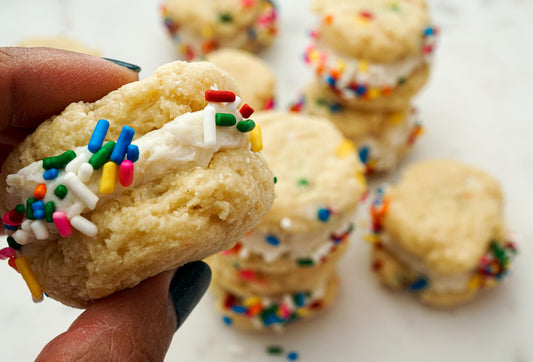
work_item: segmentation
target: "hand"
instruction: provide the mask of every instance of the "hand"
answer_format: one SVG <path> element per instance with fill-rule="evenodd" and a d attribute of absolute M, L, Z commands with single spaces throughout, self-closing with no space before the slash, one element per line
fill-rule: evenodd
<path fill-rule="evenodd" d="M 104 360 L 163 360 L 175 331 L 183 322 L 206 291 L 212 275 L 207 264 L 199 261 L 185 265 L 176 271 L 169 271 L 144 281 L 134 288 L 128 289 L 97 301 L 81 314 L 68 330 L 50 342 L 37 357 L 37 361 Z M 70 103 L 78 101 L 92 102 L 124 84 L 137 80 L 137 67 L 127 63 L 117 66 L 116 61 L 65 51 L 42 48 L 0 48 L 0 167 L 10 151 L 42 122 L 51 116 L 59 113 Z"/>

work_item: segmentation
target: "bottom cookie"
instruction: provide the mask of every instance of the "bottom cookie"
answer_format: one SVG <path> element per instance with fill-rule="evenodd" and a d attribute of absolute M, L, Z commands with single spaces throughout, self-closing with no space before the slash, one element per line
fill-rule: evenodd
<path fill-rule="evenodd" d="M 244 330 L 259 331 L 283 331 L 286 326 L 294 322 L 312 317 L 331 306 L 337 296 L 339 287 L 339 279 L 335 274 L 324 284 L 313 290 L 304 290 L 299 292 L 282 294 L 275 297 L 264 297 L 257 295 L 236 295 L 221 289 L 215 279 L 211 287 L 217 298 L 216 304 L 222 315 L 222 319 L 225 324 Z"/>

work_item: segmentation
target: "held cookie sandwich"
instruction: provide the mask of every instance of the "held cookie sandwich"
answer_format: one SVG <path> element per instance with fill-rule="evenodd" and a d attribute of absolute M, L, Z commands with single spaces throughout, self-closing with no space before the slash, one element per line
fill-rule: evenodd
<path fill-rule="evenodd" d="M 11 153 L 3 166 L 1 175 L 3 219 L 10 246 L 0 251 L 19 271 L 27 282 L 34 299 L 40 299 L 43 292 L 67 305 L 83 307 L 118 290 L 134 286 L 146 278 L 228 248 L 258 222 L 270 207 L 273 200 L 273 175 L 259 152 L 261 138 L 250 116 L 253 111 L 248 105 L 242 105 L 234 92 L 236 88 L 225 72 L 210 63 L 175 62 L 163 66 L 145 80 L 128 84 L 93 103 L 72 103 L 60 114 L 46 121 Z"/>
<path fill-rule="evenodd" d="M 335 300 L 338 288 L 337 263 L 346 248 L 349 237 L 354 228 L 353 217 L 358 203 L 366 189 L 362 165 L 357 159 L 352 145 L 327 119 L 291 113 L 265 111 L 257 114 L 255 120 L 261 127 L 264 138 L 263 155 L 273 169 L 277 179 L 274 205 L 261 222 L 231 249 L 214 256 L 211 261 L 213 272 L 213 289 L 218 297 L 218 305 L 226 322 L 245 329 L 264 330 L 278 330 L 297 320 L 309 317 L 327 308 Z"/>
<path fill-rule="evenodd" d="M 496 286 L 506 275 L 516 251 L 514 243 L 508 240 L 503 215 L 502 194 L 498 183 L 490 176 L 479 169 L 450 160 L 433 160 L 419 163 L 408 168 L 398 184 L 380 192 L 371 207 L 373 234 L 368 236 L 373 243 L 373 269 L 381 282 L 394 289 L 406 289 L 412 292 L 422 301 L 430 305 L 442 307 L 451 306 L 471 300 L 480 290 Z"/>
<path fill-rule="evenodd" d="M 179 56 L 185 60 L 199 59 L 214 50 L 221 48 L 237 48 L 257 52 L 271 44 L 277 32 L 277 9 L 275 3 L 271 0 L 198 0 L 194 1 L 180 0 L 169 0 L 160 8 L 164 23 Z"/>

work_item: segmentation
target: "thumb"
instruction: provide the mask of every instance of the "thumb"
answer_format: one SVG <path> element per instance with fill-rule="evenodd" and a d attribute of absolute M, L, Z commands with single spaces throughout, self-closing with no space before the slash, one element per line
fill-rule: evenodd
<path fill-rule="evenodd" d="M 211 279 L 211 271 L 205 262 L 198 261 L 184 265 L 175 272 L 165 272 L 142 282 L 136 287 L 122 291 L 98 301 L 93 304 L 75 320 L 68 330 L 48 343 L 37 358 L 37 361 L 106 360 L 163 360 L 176 329 L 181 325 L 205 292 Z"/>

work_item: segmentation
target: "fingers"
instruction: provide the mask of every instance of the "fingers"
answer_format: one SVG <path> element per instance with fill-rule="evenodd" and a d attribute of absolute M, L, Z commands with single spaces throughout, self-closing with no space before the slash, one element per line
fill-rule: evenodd
<path fill-rule="evenodd" d="M 211 275 L 209 267 L 204 262 L 193 262 L 180 268 L 175 272 L 166 272 L 145 281 L 134 288 L 126 290 L 96 302 L 80 315 L 67 331 L 54 339 L 45 347 L 36 360 L 41 361 L 100 360 L 163 360 L 177 326 L 181 325 L 187 316 L 207 289 Z"/>
<path fill-rule="evenodd" d="M 39 123 L 53 115 L 59 113 L 70 103 L 80 101 L 93 102 L 122 85 L 139 79 L 137 72 L 104 59 L 88 55 L 47 48 L 18 48 L 9 47 L 0 49 L 0 132 L 10 128 L 35 128 Z"/>

